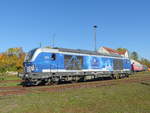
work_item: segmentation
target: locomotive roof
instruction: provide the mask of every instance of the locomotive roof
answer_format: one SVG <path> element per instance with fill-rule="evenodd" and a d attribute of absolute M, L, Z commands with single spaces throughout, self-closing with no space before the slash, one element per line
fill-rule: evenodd
<path fill-rule="evenodd" d="M 124 58 L 120 55 L 118 55 L 112 54 L 114 55 L 105 54 L 94 51 L 87 50 L 73 49 L 59 48 L 38 48 L 31 50 L 28 54 L 27 56 L 30 56 L 32 59 L 33 60 L 36 58 L 39 53 L 44 52 L 59 53 L 59 52 L 62 53 L 60 52 L 64 53 L 62 52 L 66 53 L 65 52 L 69 54 L 69 53 L 72 54 L 70 53 L 74 54 L 75 53 L 85 55 L 98 55 L 102 56 L 111 57 Z"/>
<path fill-rule="evenodd" d="M 96 51 L 84 50 L 78 49 L 74 49 L 60 48 L 54 48 L 52 49 L 57 49 L 61 52 L 65 52 L 74 53 L 86 54 L 93 55 L 100 55 L 105 56 L 118 57 L 122 58 L 122 56 L 120 55 L 112 54 L 112 55 L 100 53 Z"/>

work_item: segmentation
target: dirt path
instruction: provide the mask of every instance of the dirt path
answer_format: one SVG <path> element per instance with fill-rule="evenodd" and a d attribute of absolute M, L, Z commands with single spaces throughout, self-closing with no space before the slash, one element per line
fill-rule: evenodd
<path fill-rule="evenodd" d="M 134 77 L 122 79 L 116 80 L 111 80 L 99 81 L 85 82 L 70 84 L 64 84 L 49 86 L 40 86 L 28 87 L 16 86 L 12 87 L 14 86 L 8 87 L 0 87 L 0 96 L 13 95 L 24 94 L 34 92 L 34 93 L 38 92 L 42 92 L 44 91 L 48 92 L 52 92 L 68 90 L 80 88 L 87 88 L 98 87 L 109 86 L 121 84 L 135 83 L 139 82 L 141 83 L 145 83 L 146 81 L 150 81 L 150 76 L 141 77 L 137 76 L 139 77 Z M 19 81 L 13 81 L 16 82 L 21 82 Z"/>

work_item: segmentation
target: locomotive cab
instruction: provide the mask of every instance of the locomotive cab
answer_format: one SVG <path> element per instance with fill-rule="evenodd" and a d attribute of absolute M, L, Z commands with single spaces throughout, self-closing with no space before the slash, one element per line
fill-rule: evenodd
<path fill-rule="evenodd" d="M 53 51 L 55 51 L 55 49 L 51 49 L 51 51 L 48 50 L 50 49 L 44 48 L 38 48 L 34 49 L 28 52 L 25 58 L 23 65 L 24 69 L 24 72 L 23 73 L 19 73 L 19 77 L 24 78 L 22 79 L 29 78 L 31 77 L 29 76 L 33 76 L 33 75 L 37 77 L 41 74 L 38 73 L 47 72 L 51 72 L 51 70 L 57 70 L 58 66 L 58 54 L 54 52 L 50 52 Z M 63 68 L 63 67 L 64 66 L 60 67 Z M 47 51 L 45 52 L 42 51 Z"/>
<path fill-rule="evenodd" d="M 33 60 L 32 60 L 35 52 L 36 52 L 37 49 L 32 49 L 34 50 L 29 51 L 26 56 L 23 64 L 24 68 L 24 72 L 27 73 L 34 72 L 35 70 L 35 66 Z"/>
<path fill-rule="evenodd" d="M 26 55 L 23 65 L 24 69 L 24 72 L 18 74 L 18 76 L 22 78 L 23 79 L 26 77 L 28 77 L 28 74 L 35 71 L 35 66 L 33 61 L 32 60 L 33 57 L 35 52 L 36 52 L 37 49 L 32 49 L 34 50 L 29 51 Z"/>

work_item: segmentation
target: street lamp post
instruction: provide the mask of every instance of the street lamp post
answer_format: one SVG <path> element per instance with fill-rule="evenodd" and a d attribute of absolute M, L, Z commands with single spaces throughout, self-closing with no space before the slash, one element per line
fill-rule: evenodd
<path fill-rule="evenodd" d="M 94 44 L 95 52 L 97 50 L 97 46 L 96 33 L 96 29 L 99 27 L 96 25 L 93 26 L 94 30 Z"/>

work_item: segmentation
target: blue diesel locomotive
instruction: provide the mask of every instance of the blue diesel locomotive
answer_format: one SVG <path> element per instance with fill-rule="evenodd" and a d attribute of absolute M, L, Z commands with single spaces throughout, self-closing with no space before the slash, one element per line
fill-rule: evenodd
<path fill-rule="evenodd" d="M 57 83 L 60 81 L 83 81 L 101 78 L 102 77 L 110 77 L 115 78 L 119 77 L 120 78 L 124 76 L 128 76 L 131 72 L 131 64 L 130 59 L 128 59 L 118 55 L 110 55 L 102 54 L 97 52 L 85 50 L 78 50 L 59 48 L 38 48 L 30 51 L 26 56 L 24 63 L 24 72 L 19 74 L 19 75 L 24 81 L 25 85 L 33 85 L 46 84 Z"/>

